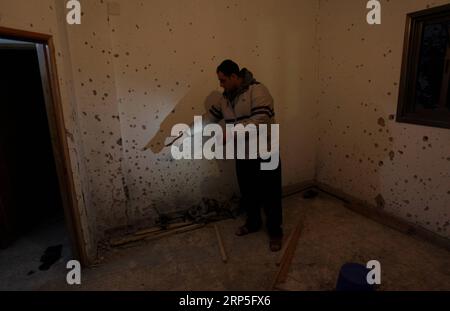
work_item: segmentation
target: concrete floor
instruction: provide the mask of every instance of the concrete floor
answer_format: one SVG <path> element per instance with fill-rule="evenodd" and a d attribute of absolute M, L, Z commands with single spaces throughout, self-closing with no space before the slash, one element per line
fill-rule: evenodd
<path fill-rule="evenodd" d="M 66 271 L 65 264 L 71 257 L 71 253 L 69 240 L 63 220 L 56 220 L 37 228 L 19 239 L 6 249 L 0 251 L 0 291 L 9 290 L 33 290 L 53 281 L 60 278 Z M 61 258 L 51 266 L 49 270 L 45 271 L 39 271 L 41 257 L 47 248 L 55 245 L 63 245 L 62 249 Z"/>
<path fill-rule="evenodd" d="M 364 264 L 370 260 L 375 259 L 381 263 L 382 283 L 379 290 L 450 290 L 450 252 L 425 242 L 403 234 L 367 219 L 346 209 L 340 201 L 323 194 L 312 200 L 303 199 L 302 194 L 297 194 L 284 199 L 284 209 L 285 231 L 287 235 L 295 226 L 299 217 L 304 217 L 304 225 L 293 262 L 286 282 L 278 285 L 278 289 L 295 291 L 300 290 L 334 290 L 340 267 L 347 262 L 358 262 Z M 105 253 L 103 262 L 97 266 L 82 270 L 82 286 L 68 286 L 65 282 L 65 272 L 50 280 L 36 282 L 34 289 L 43 290 L 265 290 L 269 289 L 278 268 L 275 264 L 280 253 L 270 253 L 268 246 L 268 237 L 264 231 L 243 237 L 235 237 L 234 230 L 242 223 L 242 219 L 217 222 L 220 228 L 229 260 L 226 264 L 222 262 L 214 230 L 212 225 L 193 231 L 171 236 L 154 241 L 142 242 L 131 247 L 111 249 Z M 3 262 L 0 270 L 6 268 Z M 14 287 L 20 287 L 18 282 Z"/>

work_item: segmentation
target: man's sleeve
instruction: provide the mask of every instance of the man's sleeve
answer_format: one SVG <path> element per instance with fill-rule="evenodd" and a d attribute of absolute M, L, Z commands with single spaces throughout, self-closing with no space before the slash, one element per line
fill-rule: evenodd
<path fill-rule="evenodd" d="M 213 123 L 217 123 L 223 119 L 223 116 L 221 106 L 221 102 L 223 98 L 222 94 L 217 91 L 212 91 L 205 100 L 205 103 L 207 107 L 209 106 L 208 110 L 202 115 L 202 128 L 209 124 Z M 186 137 L 195 135 L 196 134 L 194 130 L 194 123 L 191 123 L 189 127 L 190 129 L 190 135 L 186 134 Z"/>
<path fill-rule="evenodd" d="M 274 115 L 274 103 L 273 99 L 266 86 L 259 84 L 251 89 L 251 114 L 249 118 L 243 120 L 238 123 L 245 126 L 249 124 L 259 125 L 260 124 L 270 124 L 270 120 Z"/>

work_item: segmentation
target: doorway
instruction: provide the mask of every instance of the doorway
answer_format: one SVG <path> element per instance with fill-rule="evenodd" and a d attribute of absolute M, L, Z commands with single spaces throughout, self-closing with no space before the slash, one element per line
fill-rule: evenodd
<path fill-rule="evenodd" d="M 36 255 L 40 265 L 35 270 L 48 270 L 42 259 L 56 258 L 71 259 L 78 259 L 83 265 L 87 265 L 87 258 L 82 240 L 80 223 L 69 158 L 54 58 L 53 42 L 50 36 L 35 33 L 23 32 L 0 27 L 0 74 L 1 78 L 0 107 L 0 259 L 0 269 L 5 269 L 4 263 L 11 261 L 11 265 L 20 266 L 27 270 L 26 264 L 36 261 Z M 18 253 L 25 256 L 20 263 Z M 30 266 L 28 273 L 36 273 Z"/>

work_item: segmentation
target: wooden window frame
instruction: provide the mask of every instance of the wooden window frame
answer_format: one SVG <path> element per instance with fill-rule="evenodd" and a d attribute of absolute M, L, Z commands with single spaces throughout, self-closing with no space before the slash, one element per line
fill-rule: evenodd
<path fill-rule="evenodd" d="M 408 123 L 443 128 L 450 128 L 450 110 L 441 114 L 435 111 L 431 112 L 424 109 L 417 111 L 415 109 L 415 101 L 417 74 L 417 64 L 419 63 L 420 51 L 424 23 L 442 18 L 446 18 L 450 20 L 450 4 L 441 6 L 420 11 L 407 14 L 404 39 L 403 60 L 402 64 L 396 122 Z M 449 90 L 450 86 L 447 86 L 447 90 Z"/>

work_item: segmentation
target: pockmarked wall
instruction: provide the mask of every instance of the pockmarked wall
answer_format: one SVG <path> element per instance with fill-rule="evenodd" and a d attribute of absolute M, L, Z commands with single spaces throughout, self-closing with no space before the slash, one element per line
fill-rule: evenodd
<path fill-rule="evenodd" d="M 367 202 L 375 208 L 380 209 L 446 237 L 450 237 L 450 130 L 395 122 L 401 70 L 406 14 L 412 12 L 448 3 L 450 1 L 431 1 L 415 0 L 381 1 L 381 25 L 369 25 L 366 21 L 365 1 L 352 0 L 346 1 L 324 1 L 320 2 L 320 17 L 318 39 L 320 44 L 319 81 L 320 130 L 317 163 L 317 180 Z"/>
<path fill-rule="evenodd" d="M 85 241 L 91 255 L 95 256 L 97 242 L 111 229 L 150 224 L 162 213 L 187 209 L 207 197 L 225 201 L 238 192 L 234 174 L 234 162 L 229 160 L 172 160 L 169 149 L 162 145 L 175 123 L 191 123 L 194 116 L 205 112 L 205 99 L 218 85 L 215 69 L 223 59 L 230 58 L 252 71 L 257 79 L 268 87 L 274 98 L 276 118 L 280 125 L 283 186 L 292 185 L 314 179 L 337 188 L 388 212 L 448 237 L 449 175 L 450 159 L 448 130 L 396 123 L 395 119 L 406 13 L 441 4 L 446 1 L 382 1 L 382 25 L 370 26 L 365 21 L 365 1 L 227 1 L 124 1 L 82 0 L 82 25 L 67 25 L 65 1 L 17 1 L 0 1 L 0 26 L 54 34 L 67 135 Z"/>
<path fill-rule="evenodd" d="M 281 146 L 284 186 L 313 179 L 315 166 L 315 120 L 317 116 L 316 89 L 318 56 L 315 31 L 318 6 L 317 1 L 284 1 L 282 5 L 276 1 L 127 1 L 109 3 L 101 1 L 82 1 L 83 17 L 81 25 L 69 28 L 76 93 L 79 100 L 80 115 L 93 204 L 97 213 L 97 222 L 100 234 L 108 229 L 155 220 L 162 213 L 184 210 L 206 198 L 225 202 L 238 193 L 233 160 L 173 160 L 169 148 L 164 148 L 164 141 L 176 123 L 192 123 L 194 116 L 206 111 L 205 98 L 220 87 L 215 70 L 222 60 L 230 58 L 253 72 L 256 79 L 268 87 L 274 98 L 277 121 L 280 125 Z"/>
<path fill-rule="evenodd" d="M 257 79 L 268 87 L 275 100 L 276 117 L 280 127 L 283 173 L 283 185 L 289 185 L 313 179 L 315 164 L 315 107 L 317 71 L 316 21 L 318 13 L 318 1 L 286 1 L 281 5 L 275 1 L 128 1 L 100 1 L 80 1 L 82 9 L 81 25 L 68 25 L 65 21 L 67 10 L 64 1 L 2 1 L 0 24 L 9 27 L 53 34 L 56 40 L 59 72 L 61 79 L 67 133 L 71 146 L 71 156 L 79 195 L 80 209 L 86 223 L 86 238 L 101 239 L 106 231 L 119 227 L 129 227 L 144 222 L 150 223 L 162 213 L 186 209 L 207 197 L 225 201 L 238 192 L 232 160 L 172 160 L 169 148 L 163 148 L 164 140 L 175 123 L 192 123 L 194 115 L 200 115 L 206 110 L 205 99 L 211 91 L 219 89 L 215 69 L 222 60 L 230 58 L 252 71 Z M 148 144 L 152 146 L 148 149 L 142 150 Z"/>

